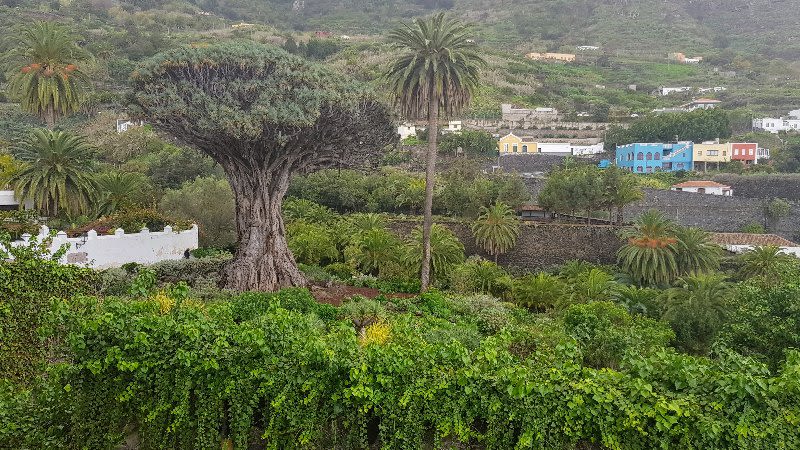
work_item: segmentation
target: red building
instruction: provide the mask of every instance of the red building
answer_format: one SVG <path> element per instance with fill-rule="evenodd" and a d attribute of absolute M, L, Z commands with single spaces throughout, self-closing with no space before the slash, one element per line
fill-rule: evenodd
<path fill-rule="evenodd" d="M 745 164 L 756 164 L 758 144 L 756 143 L 731 143 L 731 159 L 741 161 Z"/>

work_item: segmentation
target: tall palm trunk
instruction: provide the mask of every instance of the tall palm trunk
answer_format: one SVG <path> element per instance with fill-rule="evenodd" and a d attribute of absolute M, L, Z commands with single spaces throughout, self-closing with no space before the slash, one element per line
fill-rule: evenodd
<path fill-rule="evenodd" d="M 438 125 L 438 113 L 439 106 L 438 95 L 434 89 L 430 96 L 428 110 L 428 142 L 426 176 L 426 185 L 424 209 L 423 234 L 423 255 L 421 269 L 421 291 L 426 291 L 430 285 L 431 255 L 432 208 L 435 177 L 435 169 L 437 153 Z"/>

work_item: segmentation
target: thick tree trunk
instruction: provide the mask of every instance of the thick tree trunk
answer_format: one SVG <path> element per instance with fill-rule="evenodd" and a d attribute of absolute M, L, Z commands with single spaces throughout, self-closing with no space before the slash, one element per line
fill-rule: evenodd
<path fill-rule="evenodd" d="M 421 267 L 421 291 L 425 291 L 429 288 L 431 280 L 430 274 L 431 270 L 431 239 L 432 217 L 432 207 L 435 178 L 435 169 L 437 153 L 438 127 L 438 96 L 434 93 L 430 96 L 428 111 L 429 125 L 426 176 L 426 187 L 424 209 L 423 234 L 423 255 Z"/>
<path fill-rule="evenodd" d="M 307 285 L 307 281 L 298 268 L 293 256 L 288 247 L 281 212 L 282 201 L 288 187 L 290 176 L 288 169 L 281 169 L 271 173 L 267 171 L 249 167 L 227 167 L 226 171 L 235 197 L 238 244 L 234 259 L 225 267 L 223 281 L 224 287 L 237 291 L 276 291 L 283 288 Z"/>

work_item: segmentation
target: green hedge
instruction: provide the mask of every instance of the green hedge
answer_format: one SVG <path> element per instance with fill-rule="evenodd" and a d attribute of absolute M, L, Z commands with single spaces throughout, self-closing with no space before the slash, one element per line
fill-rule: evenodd
<path fill-rule="evenodd" d="M 114 448 L 126 434 L 136 433 L 143 449 L 219 449 L 230 438 L 233 448 L 368 448 L 405 449 L 456 445 L 492 449 L 535 448 L 555 449 L 594 446 L 615 449 L 724 449 L 792 449 L 800 447 L 800 354 L 791 351 L 781 371 L 771 374 L 762 364 L 722 351 L 715 360 L 680 355 L 665 349 L 627 355 L 618 370 L 584 368 L 581 347 L 565 335 L 548 336 L 554 325 L 517 308 L 488 300 L 451 299 L 436 293 L 384 306 L 391 314 L 386 323 L 378 322 L 362 335 L 332 307 L 316 305 L 306 290 L 289 290 L 276 295 L 252 294 L 206 305 L 188 301 L 168 307 L 157 301 L 101 300 L 81 299 L 60 310 L 59 321 L 68 332 L 73 363 L 51 371 L 45 387 L 34 392 L 0 389 L 0 420 L 0 440 L 16 448 Z M 499 325 L 478 329 L 473 321 L 482 310 L 496 311 L 483 319 Z"/>

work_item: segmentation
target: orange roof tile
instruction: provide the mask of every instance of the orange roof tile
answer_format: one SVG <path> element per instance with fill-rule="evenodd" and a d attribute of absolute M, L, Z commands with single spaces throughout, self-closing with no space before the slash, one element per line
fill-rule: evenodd
<path fill-rule="evenodd" d="M 737 233 L 711 233 L 710 240 L 719 245 L 739 245 L 762 246 L 770 245 L 782 247 L 800 247 L 799 245 L 782 237 L 772 234 L 759 234 Z"/>
<path fill-rule="evenodd" d="M 713 187 L 730 188 L 730 186 L 718 183 L 713 181 L 701 180 L 695 181 L 688 181 L 673 185 L 672 187 L 682 188 L 689 187 Z"/>

